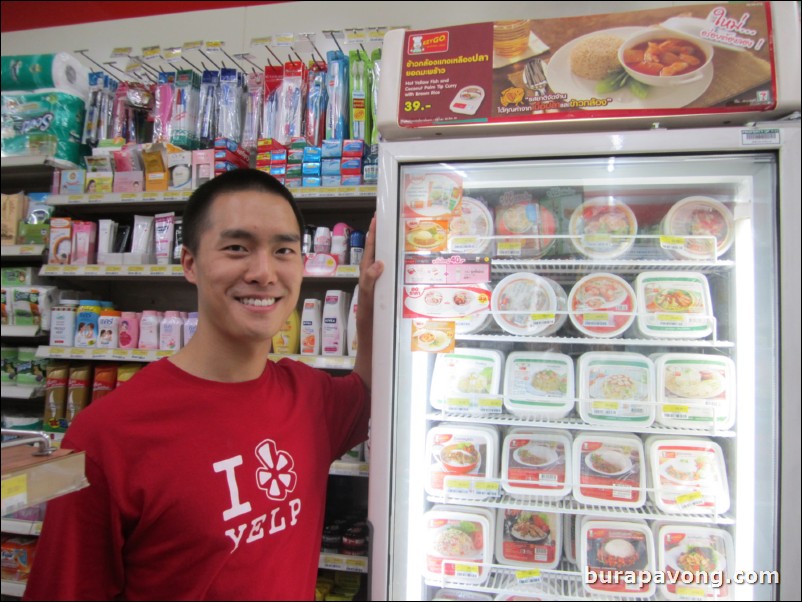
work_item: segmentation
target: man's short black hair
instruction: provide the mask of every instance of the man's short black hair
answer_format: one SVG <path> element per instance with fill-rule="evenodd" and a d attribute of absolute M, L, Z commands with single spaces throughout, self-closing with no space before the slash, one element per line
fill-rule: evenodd
<path fill-rule="evenodd" d="M 220 195 L 235 192 L 253 191 L 276 194 L 282 197 L 289 203 L 298 222 L 299 234 L 303 236 L 304 224 L 303 218 L 290 191 L 274 177 L 262 171 L 247 168 L 228 171 L 208 181 L 195 190 L 190 197 L 183 216 L 182 229 L 182 243 L 192 254 L 197 254 L 201 236 L 204 230 L 208 227 L 207 218 L 212 202 Z"/>

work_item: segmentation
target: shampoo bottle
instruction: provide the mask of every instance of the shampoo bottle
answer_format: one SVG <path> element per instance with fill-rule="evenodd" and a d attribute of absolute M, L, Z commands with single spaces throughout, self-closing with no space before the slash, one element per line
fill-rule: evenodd
<path fill-rule="evenodd" d="M 283 325 L 280 331 L 273 336 L 272 345 L 273 353 L 277 354 L 286 355 L 298 354 L 300 346 L 300 334 L 301 320 L 298 310 L 294 309 Z"/>
<path fill-rule="evenodd" d="M 323 313 L 322 334 L 322 355 L 346 356 L 346 328 L 348 312 L 348 302 L 347 293 L 339 290 L 330 290 L 326 292 Z"/>
<path fill-rule="evenodd" d="M 348 315 L 347 330 L 347 355 L 352 356 L 356 356 L 357 346 L 357 336 L 356 315 L 358 304 L 358 298 L 359 288 L 357 284 L 354 291 Z"/>

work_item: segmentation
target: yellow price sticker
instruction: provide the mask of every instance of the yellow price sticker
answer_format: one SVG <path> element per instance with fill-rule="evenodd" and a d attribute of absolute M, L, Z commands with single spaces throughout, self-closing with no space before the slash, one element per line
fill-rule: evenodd
<path fill-rule="evenodd" d="M 463 491 L 470 490 L 471 486 L 471 480 L 465 479 L 452 478 L 447 480 L 446 485 L 447 490 L 454 490 Z"/>
<path fill-rule="evenodd" d="M 271 45 L 273 41 L 273 36 L 264 36 L 260 37 L 252 38 L 250 42 L 250 46 L 260 46 Z"/>
<path fill-rule="evenodd" d="M 500 256 L 520 256 L 522 247 L 522 240 L 504 240 L 497 243 L 497 254 Z"/>
<path fill-rule="evenodd" d="M 70 349 L 69 354 L 70 359 L 89 359 L 92 350 L 89 348 L 74 348 L 76 347 Z"/>
<path fill-rule="evenodd" d="M 499 408 L 499 409 L 503 407 L 503 398 L 499 397 L 482 397 L 478 399 L 478 406 L 481 408 Z"/>
<path fill-rule="evenodd" d="M 345 560 L 345 570 L 352 572 L 367 572 L 367 561 L 363 559 L 359 558 L 349 558 Z"/>
<path fill-rule="evenodd" d="M 126 271 L 128 275 L 140 275 L 144 274 L 145 270 L 145 266 L 141 265 L 133 265 L 127 267 Z"/>
<path fill-rule="evenodd" d="M 701 492 L 697 491 L 677 496 L 676 499 L 677 504 L 681 506 L 698 505 L 703 503 L 704 497 Z"/>
<path fill-rule="evenodd" d="M 147 47 L 142 47 L 142 55 L 144 59 L 148 60 L 156 58 L 160 55 L 160 46 L 151 46 Z"/>
<path fill-rule="evenodd" d="M 106 359 L 109 355 L 109 350 L 105 349 L 96 349 L 91 350 L 92 359 Z"/>
<path fill-rule="evenodd" d="M 172 47 L 170 48 L 166 48 L 161 56 L 168 62 L 174 62 L 180 59 L 182 51 L 181 47 Z"/>
<path fill-rule="evenodd" d="M 471 400 L 469 398 L 449 397 L 446 400 L 446 404 L 447 408 L 452 409 L 463 409 L 470 408 L 471 404 Z"/>
<path fill-rule="evenodd" d="M 457 576 L 462 577 L 478 577 L 480 574 L 480 567 L 475 565 L 461 564 L 455 564 L 455 572 Z"/>
<path fill-rule="evenodd" d="M 274 35 L 274 46 L 289 46 L 293 45 L 295 41 L 295 37 L 294 33 L 282 33 Z"/>
<path fill-rule="evenodd" d="M 535 322 L 546 323 L 554 323 L 555 319 L 555 313 L 536 313 L 534 314 L 530 314 L 530 320 Z"/>
<path fill-rule="evenodd" d="M 358 276 L 359 272 L 359 266 L 355 265 L 342 265 L 337 267 L 336 273 L 340 276 L 348 276 L 346 277 Z"/>
<path fill-rule="evenodd" d="M 481 493 L 487 495 L 497 496 L 500 492 L 499 483 L 491 481 L 474 480 L 474 486 L 477 493 Z"/>
<path fill-rule="evenodd" d="M 180 265 L 172 265 L 171 268 L 171 275 L 176 276 L 183 276 L 184 274 L 183 267 Z"/>
<path fill-rule="evenodd" d="M 584 317 L 585 323 L 590 322 L 608 322 L 610 318 L 610 314 L 605 312 L 606 313 L 596 312 L 586 313 L 585 312 Z"/>
<path fill-rule="evenodd" d="M 682 596 L 690 598 L 702 599 L 706 599 L 707 595 L 706 591 L 702 588 L 681 586 L 678 585 L 676 588 L 676 593 L 678 596 Z"/>
<path fill-rule="evenodd" d="M 22 245 L 19 249 L 19 254 L 22 255 L 29 255 L 36 254 L 35 251 L 35 247 L 31 245 Z"/>
<path fill-rule="evenodd" d="M 182 45 L 183 51 L 198 49 L 203 46 L 203 40 L 197 40 L 193 41 L 186 42 Z"/>
<path fill-rule="evenodd" d="M 148 360 L 148 350 L 138 349 L 131 349 L 131 358 L 137 360 Z"/>
<path fill-rule="evenodd" d="M 121 197 L 121 201 L 136 201 L 140 196 L 139 194 L 135 193 L 122 193 L 120 199 Z"/>
<path fill-rule="evenodd" d="M 105 195 L 103 194 L 91 194 L 89 195 L 88 196 L 88 202 L 91 203 L 96 203 L 101 202 L 105 199 Z"/>
<path fill-rule="evenodd" d="M 620 407 L 620 403 L 613 401 L 608 401 L 600 402 L 596 401 L 598 402 L 593 402 L 592 406 L 594 410 L 618 410 Z"/>
<path fill-rule="evenodd" d="M 130 355 L 129 351 L 124 349 L 112 349 L 112 359 L 117 360 L 124 360 L 129 359 Z"/>
<path fill-rule="evenodd" d="M 533 583 L 541 581 L 541 573 L 539 569 L 535 569 L 531 570 L 526 570 L 516 571 L 515 574 L 517 580 L 519 584 Z"/>
<path fill-rule="evenodd" d="M 76 274 L 81 270 L 81 266 L 73 265 L 66 265 L 68 266 L 64 266 L 63 271 L 64 274 Z"/>
<path fill-rule="evenodd" d="M 685 321 L 685 317 L 683 315 L 661 314 L 657 315 L 658 322 L 671 323 L 681 323 Z"/>
<path fill-rule="evenodd" d="M 101 270 L 102 269 L 100 265 L 96 265 L 92 264 L 94 265 L 89 265 L 85 266 L 84 270 L 84 274 L 86 275 L 91 274 L 100 274 Z"/>
<path fill-rule="evenodd" d="M 2 499 L 3 515 L 27 504 L 27 474 L 22 474 L 8 478 L 2 479 Z"/>
<path fill-rule="evenodd" d="M 85 195 L 80 194 L 78 195 L 69 195 L 67 200 L 69 204 L 80 203 L 84 202 L 85 196 Z"/>
<path fill-rule="evenodd" d="M 688 414 L 690 408 L 686 405 L 670 404 L 666 404 L 661 407 L 664 414 Z"/>
<path fill-rule="evenodd" d="M 112 58 L 127 57 L 133 52 L 133 47 L 117 47 L 112 50 L 111 56 Z"/>
<path fill-rule="evenodd" d="M 108 265 L 110 266 L 106 266 L 105 271 L 107 275 L 116 275 L 121 274 L 122 270 L 122 266 L 116 265 Z"/>
<path fill-rule="evenodd" d="M 167 272 L 167 266 L 160 266 L 156 265 L 158 266 L 151 266 L 150 269 L 150 274 L 153 275 L 165 275 Z"/>
<path fill-rule="evenodd" d="M 659 240 L 662 248 L 671 249 L 683 249 L 687 240 L 683 237 L 677 236 L 673 236 L 661 235 Z"/>
<path fill-rule="evenodd" d="M 61 273 L 62 266 L 56 265 L 46 265 L 43 269 L 43 275 L 55 275 Z"/>
<path fill-rule="evenodd" d="M 159 359 L 173 355 L 174 352 L 171 350 L 157 350 L 155 356 Z"/>
<path fill-rule="evenodd" d="M 50 347 L 47 356 L 51 358 L 60 358 L 65 357 L 67 353 L 67 349 L 63 347 Z"/>
<path fill-rule="evenodd" d="M 221 51 L 224 45 L 224 42 L 220 40 L 215 40 L 211 41 L 206 41 L 205 45 L 206 51 Z"/>

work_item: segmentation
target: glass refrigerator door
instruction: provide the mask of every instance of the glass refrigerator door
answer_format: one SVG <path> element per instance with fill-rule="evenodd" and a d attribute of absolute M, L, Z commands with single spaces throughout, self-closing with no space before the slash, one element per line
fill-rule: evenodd
<path fill-rule="evenodd" d="M 770 599 L 772 586 L 719 583 L 739 571 L 775 571 L 777 542 L 778 347 L 776 154 L 757 153 L 401 163 L 397 172 L 398 222 L 396 284 L 391 525 L 389 599 L 456 599 L 441 590 L 473 592 L 467 599 L 574 599 L 588 596 L 685 599 Z"/>

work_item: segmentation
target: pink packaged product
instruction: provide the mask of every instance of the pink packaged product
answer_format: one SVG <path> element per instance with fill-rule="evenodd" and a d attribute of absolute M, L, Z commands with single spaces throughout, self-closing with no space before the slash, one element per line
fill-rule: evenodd
<path fill-rule="evenodd" d="M 96 259 L 97 241 L 97 223 L 93 222 L 77 221 L 72 221 L 72 246 L 70 263 L 73 265 L 86 265 L 95 263 Z"/>
<path fill-rule="evenodd" d="M 196 188 L 214 177 L 214 173 L 215 153 L 213 149 L 199 150 L 192 151 L 192 187 Z"/>
<path fill-rule="evenodd" d="M 142 171 L 127 171 L 119 172 L 120 171 L 114 173 L 113 192 L 134 193 L 141 192 L 143 189 L 143 183 L 144 177 Z"/>
<path fill-rule="evenodd" d="M 124 349 L 134 349 L 138 348 L 139 340 L 139 318 L 135 312 L 122 312 L 119 324 L 119 348 Z"/>

